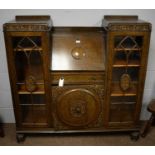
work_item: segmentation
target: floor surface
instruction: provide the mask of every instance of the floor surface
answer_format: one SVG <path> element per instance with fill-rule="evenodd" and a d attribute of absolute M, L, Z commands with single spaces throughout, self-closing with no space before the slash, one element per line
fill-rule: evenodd
<path fill-rule="evenodd" d="M 5 133 L 5 137 L 3 138 L 0 137 L 0 146 L 24 146 L 22 145 L 29 146 L 48 146 L 46 145 L 53 146 L 154 146 L 155 144 L 155 127 L 152 127 L 151 130 L 148 135 L 144 138 L 140 137 L 138 141 L 132 141 L 128 133 L 124 134 L 120 133 L 108 133 L 98 134 L 100 133 L 92 134 L 69 134 L 65 135 L 63 134 L 59 135 L 53 134 L 43 135 L 45 134 L 37 135 L 27 135 L 25 141 L 21 143 L 17 143 L 16 141 L 15 126 L 14 124 L 5 124 L 4 129 Z"/>

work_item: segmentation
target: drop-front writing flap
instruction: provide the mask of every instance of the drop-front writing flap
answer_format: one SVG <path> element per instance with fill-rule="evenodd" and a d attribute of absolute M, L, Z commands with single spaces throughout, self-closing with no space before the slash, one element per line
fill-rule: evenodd
<path fill-rule="evenodd" d="M 55 28 L 52 38 L 52 63 L 51 61 L 52 70 L 105 70 L 104 59 L 104 54 L 105 50 L 104 43 L 104 39 L 103 35 L 105 34 L 101 31 L 101 28 L 79 28 L 75 27 L 73 28 Z"/>

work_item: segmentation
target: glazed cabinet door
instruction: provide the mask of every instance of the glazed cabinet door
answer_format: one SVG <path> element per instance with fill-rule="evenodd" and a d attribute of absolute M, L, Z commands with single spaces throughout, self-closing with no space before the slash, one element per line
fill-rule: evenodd
<path fill-rule="evenodd" d="M 125 33 L 117 32 L 110 32 L 109 34 L 108 53 L 109 51 L 108 62 L 108 66 L 107 81 L 108 85 L 107 96 L 107 122 L 108 126 L 115 127 L 126 126 L 127 128 L 130 127 L 135 126 L 138 122 L 140 114 L 142 98 L 143 91 L 146 71 L 146 66 L 148 51 L 149 41 L 149 37 L 150 37 L 148 32 L 123 32 Z"/>
<path fill-rule="evenodd" d="M 9 69 L 10 77 L 12 92 L 14 103 L 14 107 L 17 124 L 17 127 L 45 127 L 49 126 L 49 106 L 50 98 L 47 92 L 51 91 L 48 87 L 49 72 L 48 74 L 47 69 L 49 66 L 49 37 L 47 32 L 5 32 L 6 50 L 7 48 L 8 65 Z"/>

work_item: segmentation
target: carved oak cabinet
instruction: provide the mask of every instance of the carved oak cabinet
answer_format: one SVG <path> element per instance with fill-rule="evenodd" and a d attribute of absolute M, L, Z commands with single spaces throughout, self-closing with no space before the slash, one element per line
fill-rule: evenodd
<path fill-rule="evenodd" d="M 140 129 L 140 125 L 139 120 L 141 108 L 148 54 L 151 28 L 151 24 L 143 21 L 139 20 L 137 16 L 104 16 L 102 27 L 53 27 L 50 16 L 16 16 L 15 20 L 4 24 L 4 32 L 9 72 L 16 123 L 17 141 L 22 141 L 25 134 L 32 133 L 56 133 L 91 132 L 100 132 L 125 131 L 134 132 L 132 138 L 138 138 L 138 133 Z"/>

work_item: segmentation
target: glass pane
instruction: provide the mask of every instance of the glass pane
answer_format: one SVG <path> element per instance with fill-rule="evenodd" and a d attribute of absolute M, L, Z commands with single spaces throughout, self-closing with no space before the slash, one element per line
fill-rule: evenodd
<path fill-rule="evenodd" d="M 33 51 L 30 53 L 29 51 L 28 55 L 29 53 L 28 57 L 26 52 L 16 52 L 15 58 L 16 66 L 17 81 L 20 82 L 24 82 L 28 76 L 33 76 L 37 81 L 35 82 L 38 82 L 42 80 L 43 80 L 43 68 L 42 57 L 40 53 L 41 52 Z"/>
<path fill-rule="evenodd" d="M 22 112 L 22 123 L 24 123 L 28 125 L 46 125 L 47 123 L 47 118 L 46 113 L 47 115 L 46 108 L 46 107 L 42 105 L 38 106 L 39 105 L 27 106 L 23 105 L 21 106 Z"/>
<path fill-rule="evenodd" d="M 32 47 L 30 48 L 37 47 L 41 47 L 41 37 L 39 36 L 27 36 L 23 37 L 24 36 L 20 37 L 13 37 L 13 48 L 23 48 Z"/>
<path fill-rule="evenodd" d="M 127 67 L 129 68 L 113 68 L 113 72 L 112 79 L 114 81 L 120 81 L 122 75 L 125 74 L 129 74 L 131 78 L 132 81 L 138 81 L 139 73 L 139 68 L 131 67 Z"/>
<path fill-rule="evenodd" d="M 114 67 L 139 67 L 140 65 L 140 54 L 142 54 L 138 51 L 125 51 L 121 50 L 123 51 L 118 51 L 115 53 L 114 60 L 113 65 L 114 63 Z"/>
<path fill-rule="evenodd" d="M 121 103 L 128 104 L 126 103 L 130 104 L 128 103 L 132 104 L 136 103 L 136 96 L 123 96 L 119 97 L 111 97 L 111 104 L 119 104 Z"/>
<path fill-rule="evenodd" d="M 45 104 L 45 96 L 44 95 L 36 94 L 35 95 L 31 94 L 26 94 L 22 95 L 24 94 L 21 95 L 20 93 L 19 97 L 21 106 L 22 105 L 31 105 L 32 104 L 37 105 L 41 105 Z"/>
<path fill-rule="evenodd" d="M 45 96 L 43 95 L 39 95 L 35 94 L 37 95 L 32 95 L 33 99 L 33 104 L 45 104 Z"/>
<path fill-rule="evenodd" d="M 140 66 L 140 59 L 141 61 L 140 56 L 140 52 L 133 52 L 129 55 L 128 60 L 128 65 L 135 66 Z"/>
<path fill-rule="evenodd" d="M 43 80 L 43 67 L 42 56 L 40 52 L 37 52 L 36 51 L 32 52 L 32 53 L 29 60 L 30 62 L 30 67 L 29 65 L 30 69 L 30 73 L 29 74 L 34 76 L 37 80 Z M 28 74 L 27 76 L 29 76 Z"/>
<path fill-rule="evenodd" d="M 17 82 L 23 82 L 25 79 L 28 66 L 27 59 L 24 52 L 19 52 L 15 54 L 15 62 L 16 72 L 17 78 Z"/>
<path fill-rule="evenodd" d="M 31 97 L 30 95 L 19 95 L 20 104 L 26 105 L 31 104 L 32 104 Z"/>
<path fill-rule="evenodd" d="M 110 120 L 108 121 L 113 122 L 124 122 L 133 121 L 134 119 L 135 104 L 111 104 L 110 111 Z"/>
<path fill-rule="evenodd" d="M 25 81 L 27 77 L 32 76 L 38 81 L 41 80 L 43 80 L 43 69 L 42 52 L 43 52 L 41 46 L 41 37 L 39 36 L 26 36 L 24 37 L 13 37 L 12 39 L 13 43 L 13 47 L 15 58 L 15 64 L 16 68 L 17 80 L 18 83 L 23 82 Z"/>
<path fill-rule="evenodd" d="M 140 36 L 116 36 L 115 39 L 114 47 L 119 49 L 123 48 L 121 49 L 128 49 L 129 48 L 134 49 L 138 49 L 142 47 L 143 38 Z"/>

